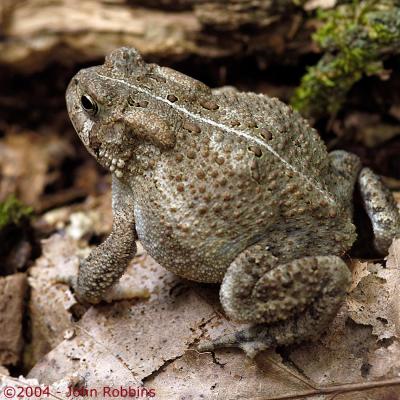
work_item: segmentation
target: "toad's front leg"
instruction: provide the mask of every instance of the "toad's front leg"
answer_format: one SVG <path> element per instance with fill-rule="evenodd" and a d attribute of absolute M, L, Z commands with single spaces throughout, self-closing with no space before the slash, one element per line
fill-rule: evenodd
<path fill-rule="evenodd" d="M 93 250 L 89 256 L 84 260 L 81 263 L 75 289 L 78 299 L 94 304 L 104 299 L 108 290 L 116 283 L 124 272 L 129 262 L 136 253 L 136 242 L 137 236 L 135 226 L 133 196 L 131 189 L 125 184 L 113 176 L 112 187 L 112 197 L 113 219 L 112 231 L 108 237 L 103 243 Z"/>
<path fill-rule="evenodd" d="M 220 338 L 211 342 L 199 344 L 199 351 L 209 351 L 219 347 L 240 347 L 252 358 L 260 351 L 269 348 L 315 338 L 322 334 L 336 314 L 350 283 L 350 273 L 346 265 L 338 256 L 327 256 L 305 257 L 281 264 L 262 245 L 254 245 L 237 256 L 228 269 L 220 289 L 221 302 L 228 316 L 237 321 L 259 323 L 249 328 Z"/>

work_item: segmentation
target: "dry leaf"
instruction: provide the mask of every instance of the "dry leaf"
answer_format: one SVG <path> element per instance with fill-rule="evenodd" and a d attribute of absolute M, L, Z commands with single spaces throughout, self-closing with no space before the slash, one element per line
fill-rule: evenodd
<path fill-rule="evenodd" d="M 28 307 L 31 324 L 31 341 L 25 352 L 25 361 L 28 365 L 32 365 L 62 341 L 64 332 L 73 328 L 71 308 L 77 303 L 65 285 L 54 283 L 57 275 L 77 272 L 79 261 L 78 257 L 79 251 L 78 243 L 60 235 L 55 235 L 42 242 L 42 256 L 36 261 L 34 266 L 30 268 L 28 281 L 31 291 Z"/>
<path fill-rule="evenodd" d="M 365 389 L 372 400 L 400 389 L 400 359 L 398 339 L 398 297 L 396 289 L 399 277 L 398 258 L 400 239 L 392 246 L 386 269 L 377 264 L 355 263 L 354 271 L 355 284 L 328 332 L 318 342 L 294 346 L 286 350 L 284 359 L 272 351 L 262 353 L 254 361 L 247 359 L 241 351 L 234 349 L 219 350 L 214 354 L 200 354 L 193 349 L 193 344 L 206 337 L 213 337 L 239 328 L 221 315 L 216 286 L 189 284 L 166 271 L 145 254 L 137 258 L 128 271 L 134 285 L 147 288 L 151 294 L 149 299 L 92 307 L 75 327 L 76 336 L 72 336 L 62 342 L 31 370 L 29 376 L 45 383 L 58 382 L 75 372 L 84 379 L 86 386 L 98 388 L 111 383 L 115 385 L 142 385 L 155 390 L 157 399 L 176 399 L 184 397 L 219 399 L 251 398 L 274 399 L 302 396 L 312 399 L 328 399 L 335 392 L 338 399 L 358 399 Z"/>

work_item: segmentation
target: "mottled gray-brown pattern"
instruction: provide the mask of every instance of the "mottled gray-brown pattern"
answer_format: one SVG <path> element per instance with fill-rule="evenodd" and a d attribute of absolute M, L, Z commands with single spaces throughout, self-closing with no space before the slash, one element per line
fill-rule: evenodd
<path fill-rule="evenodd" d="M 103 65 L 81 70 L 71 81 L 66 94 L 68 110 L 75 129 L 90 153 L 113 174 L 113 198 L 114 228 L 109 238 L 82 263 L 76 286 L 77 296 L 93 303 L 100 301 L 109 287 L 117 281 L 135 250 L 134 242 L 137 236 L 147 251 L 164 267 L 186 278 L 203 282 L 221 282 L 221 302 L 228 316 L 236 320 L 261 324 L 231 337 L 203 345 L 202 349 L 211 349 L 218 345 L 242 346 L 250 356 L 271 345 L 286 344 L 318 336 L 334 316 L 346 291 L 350 278 L 346 265 L 340 258 L 351 246 L 356 236 L 352 218 L 352 193 L 361 168 L 358 157 L 343 151 L 328 153 L 317 133 L 302 117 L 277 99 L 251 93 L 241 93 L 231 88 L 212 90 L 202 83 L 171 69 L 145 63 L 135 49 L 121 48 L 110 54 Z M 400 233 L 399 214 L 389 192 L 383 193 L 378 180 L 371 179 L 361 186 L 381 251 L 387 251 L 387 239 Z M 382 213 L 378 219 L 373 217 L 376 201 Z M 383 195 L 367 196 L 372 191 Z"/>

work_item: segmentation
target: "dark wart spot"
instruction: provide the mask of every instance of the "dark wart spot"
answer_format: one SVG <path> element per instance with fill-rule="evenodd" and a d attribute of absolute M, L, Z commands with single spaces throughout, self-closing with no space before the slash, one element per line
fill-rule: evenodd
<path fill-rule="evenodd" d="M 187 153 L 187 157 L 191 159 L 195 159 L 196 158 L 196 154 L 193 150 L 189 150 Z"/>
<path fill-rule="evenodd" d="M 171 102 L 176 102 L 178 99 L 175 95 L 171 94 L 170 93 L 167 97 L 167 100 Z"/>
<path fill-rule="evenodd" d="M 272 139 L 272 135 L 271 132 L 270 132 L 265 129 L 264 129 L 259 132 L 259 133 L 262 138 L 266 140 L 270 140 Z"/>
<path fill-rule="evenodd" d="M 248 149 L 250 151 L 257 157 L 261 157 L 262 156 L 262 152 L 260 148 L 257 146 L 249 146 Z"/>
<path fill-rule="evenodd" d="M 201 207 L 200 207 L 198 211 L 200 215 L 203 215 L 207 213 L 207 208 L 203 206 Z"/>
<path fill-rule="evenodd" d="M 204 100 L 200 101 L 201 106 L 209 110 L 215 111 L 216 110 L 220 107 L 219 106 L 215 101 L 209 100 Z"/>
<path fill-rule="evenodd" d="M 223 157 L 221 157 L 217 156 L 215 160 L 217 164 L 222 165 L 224 162 L 225 161 Z"/>
<path fill-rule="evenodd" d="M 226 193 L 225 193 L 223 197 L 223 201 L 227 202 L 228 201 L 232 200 L 232 196 L 230 194 Z"/>
<path fill-rule="evenodd" d="M 205 174 L 204 172 L 200 170 L 200 171 L 197 172 L 196 175 L 199 179 L 205 179 Z"/>
<path fill-rule="evenodd" d="M 183 159 L 183 155 L 178 153 L 175 157 L 175 158 L 177 162 L 181 162 Z"/>
<path fill-rule="evenodd" d="M 222 177 L 224 178 L 221 178 L 218 182 L 220 186 L 224 186 L 228 183 L 227 182 L 226 178 Z"/>
<path fill-rule="evenodd" d="M 196 124 L 189 121 L 185 121 L 183 125 L 183 128 L 189 131 L 197 134 L 201 132 L 201 130 L 200 126 Z"/>

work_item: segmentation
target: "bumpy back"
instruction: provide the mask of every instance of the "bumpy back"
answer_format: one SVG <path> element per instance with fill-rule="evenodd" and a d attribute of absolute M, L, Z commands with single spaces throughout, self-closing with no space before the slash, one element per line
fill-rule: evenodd
<path fill-rule="evenodd" d="M 259 141 L 261 151 L 269 152 L 275 168 L 279 168 L 279 171 L 287 170 L 289 174 L 299 175 L 300 181 L 304 180 L 320 191 L 331 192 L 330 187 L 334 180 L 326 147 L 315 129 L 310 127 L 307 121 L 298 113 L 278 99 L 252 93 L 244 93 L 233 90 L 218 90 L 214 93 L 228 106 L 229 112 L 221 116 L 221 122 L 231 127 L 237 131 L 242 131 Z"/>

